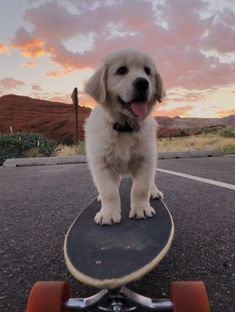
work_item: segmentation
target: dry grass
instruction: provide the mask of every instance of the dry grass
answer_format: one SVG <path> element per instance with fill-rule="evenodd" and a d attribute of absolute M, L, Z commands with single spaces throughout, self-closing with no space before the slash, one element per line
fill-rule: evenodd
<path fill-rule="evenodd" d="M 33 148 L 29 150 L 28 150 L 23 153 L 23 157 L 29 158 L 38 157 L 43 157 L 45 156 L 41 153 L 40 153 L 38 148 Z"/>
<path fill-rule="evenodd" d="M 204 134 L 202 135 L 193 136 L 185 137 L 178 137 L 170 139 L 168 138 L 159 138 L 157 142 L 159 152 L 178 152 L 195 151 L 218 150 L 223 152 L 227 154 L 235 153 L 235 138 L 226 138 L 222 137 L 218 134 Z M 78 145 L 70 146 L 62 145 L 58 145 L 54 156 L 64 156 L 85 155 L 85 146 L 83 141 Z"/>
<path fill-rule="evenodd" d="M 185 137 L 178 137 L 170 139 L 166 138 L 158 139 L 158 144 L 157 142 L 159 152 L 176 152 L 191 151 L 214 150 L 219 150 L 226 153 L 235 153 L 235 138 L 226 138 L 222 137 L 218 134 L 206 134 L 202 135 L 193 136 Z"/>
<path fill-rule="evenodd" d="M 58 145 L 55 152 L 54 156 L 58 156 L 60 157 L 67 156 L 84 155 L 85 153 L 85 146 L 84 142 L 80 142 L 82 143 L 76 145 L 70 146 L 62 145 Z"/>

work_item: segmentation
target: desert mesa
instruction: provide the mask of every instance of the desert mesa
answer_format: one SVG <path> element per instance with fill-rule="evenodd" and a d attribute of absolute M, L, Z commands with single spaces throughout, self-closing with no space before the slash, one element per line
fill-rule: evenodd
<path fill-rule="evenodd" d="M 72 104 L 68 104 L 57 102 L 52 102 L 47 100 L 35 99 L 29 97 L 10 94 L 8 95 L 0 96 L 0 134 L 7 134 L 13 132 L 34 132 L 43 133 L 46 137 L 54 140 L 58 143 L 62 143 L 68 139 L 73 140 L 75 139 L 75 120 L 74 107 Z M 156 117 L 158 125 L 158 136 L 161 137 L 179 136 L 183 133 L 194 134 L 200 133 L 200 129 L 206 127 L 213 129 L 214 127 L 233 126 L 235 125 L 235 115 L 222 118 L 184 118 L 176 117 L 172 118 L 168 117 Z M 90 108 L 78 106 L 79 139 L 84 139 L 84 133 L 83 126 L 91 111 Z"/>

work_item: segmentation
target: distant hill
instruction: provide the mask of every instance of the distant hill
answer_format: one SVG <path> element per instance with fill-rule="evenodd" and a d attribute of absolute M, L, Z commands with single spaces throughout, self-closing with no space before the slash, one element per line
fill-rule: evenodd
<path fill-rule="evenodd" d="M 160 127 L 173 128 L 181 128 L 179 129 L 192 128 L 210 126 L 224 125 L 229 126 L 235 126 L 235 115 L 231 115 L 223 118 L 183 118 L 176 116 L 178 117 L 171 118 L 158 116 L 160 117 L 156 117 L 156 119 Z"/>
<path fill-rule="evenodd" d="M 10 133 L 10 128 L 11 126 L 14 132 L 20 131 L 23 132 L 36 132 L 43 133 L 46 137 L 51 138 L 59 142 L 63 142 L 64 138 L 68 137 L 73 138 L 75 137 L 75 118 L 73 105 L 31 98 L 29 97 L 13 95 L 5 95 L 0 98 L 0 133 Z M 83 125 L 86 118 L 88 117 L 91 109 L 79 106 L 78 111 L 80 127 L 79 128 L 79 137 L 83 138 L 84 135 L 83 130 Z"/>
<path fill-rule="evenodd" d="M 47 101 L 47 100 L 34 99 L 29 97 L 13 95 L 12 94 L 0 97 L 0 133 L 10 133 L 10 127 L 12 127 L 13 132 L 21 131 L 22 132 L 36 132 L 43 133 L 46 137 L 51 138 L 58 142 L 64 142 L 66 138 L 75 138 L 75 124 L 74 109 L 73 105 L 56 102 Z M 183 118 L 177 117 L 173 118 L 167 117 L 156 117 L 159 126 L 158 135 L 160 137 L 178 136 L 182 134 L 182 130 L 184 133 L 191 134 L 199 133 L 205 127 L 235 126 L 235 115 L 234 115 L 222 118 L 215 118 L 211 119 L 207 118 Z M 84 107 L 79 107 L 78 111 L 79 119 L 79 138 L 84 138 L 83 125 L 90 113 L 91 109 Z"/>
<path fill-rule="evenodd" d="M 223 118 L 182 118 L 178 116 L 173 118 L 161 116 L 155 118 L 158 124 L 158 137 L 167 137 L 182 136 L 195 134 L 199 134 L 207 132 L 217 132 L 218 130 L 227 126 L 235 127 L 235 115 L 231 115 Z"/>

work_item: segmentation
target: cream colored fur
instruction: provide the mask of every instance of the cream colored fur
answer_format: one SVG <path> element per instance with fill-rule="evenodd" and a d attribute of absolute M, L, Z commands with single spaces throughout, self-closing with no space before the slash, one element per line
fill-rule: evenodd
<path fill-rule="evenodd" d="M 149 202 L 150 196 L 157 198 L 163 197 L 163 193 L 159 191 L 155 185 L 155 175 L 157 155 L 156 146 L 156 123 L 151 114 L 152 109 L 156 101 L 161 101 L 164 94 L 161 77 L 157 71 L 153 62 L 144 52 L 131 49 L 127 49 L 116 52 L 107 58 L 102 65 L 89 80 L 86 85 L 85 91 L 95 99 L 98 104 L 91 113 L 86 123 L 85 129 L 86 143 L 86 151 L 88 162 L 94 182 L 98 191 L 102 206 L 100 211 L 95 216 L 94 221 L 99 224 L 106 224 L 119 223 L 121 219 L 121 211 L 119 189 L 120 180 L 122 176 L 130 175 L 133 180 L 131 196 L 130 218 L 141 218 L 152 217 L 155 213 Z M 121 97 L 123 101 L 128 102 L 134 97 L 133 82 L 138 77 L 148 80 L 149 85 L 147 99 L 147 116 L 144 118 L 138 118 L 120 104 L 116 97 Z M 136 131 L 125 133 L 118 132 L 112 128 L 115 122 L 122 124 L 127 123 L 131 125 Z M 125 66 L 129 69 L 127 75 L 116 75 L 117 69 L 121 66 Z M 151 75 L 147 75 L 144 70 L 145 66 L 151 69 Z"/>

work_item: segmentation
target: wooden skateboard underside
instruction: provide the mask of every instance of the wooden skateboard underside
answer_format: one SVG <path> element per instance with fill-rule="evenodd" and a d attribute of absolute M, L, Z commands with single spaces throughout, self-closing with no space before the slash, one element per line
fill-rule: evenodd
<path fill-rule="evenodd" d="M 93 220 L 96 213 L 100 208 L 101 204 L 94 199 L 77 218 L 70 228 L 65 238 L 64 251 L 66 265 L 73 276 L 80 281 L 91 286 L 99 288 L 115 288 L 140 278 L 155 267 L 166 254 L 172 242 L 174 231 L 174 226 L 172 218 L 168 210 L 163 201 L 159 200 L 151 200 L 151 205 L 156 209 L 156 215 L 152 218 L 141 220 L 129 219 L 130 201 L 129 202 L 131 182 L 127 179 L 122 182 L 120 189 L 122 212 L 122 220 L 120 224 L 108 226 L 102 226 L 95 224 Z"/>

